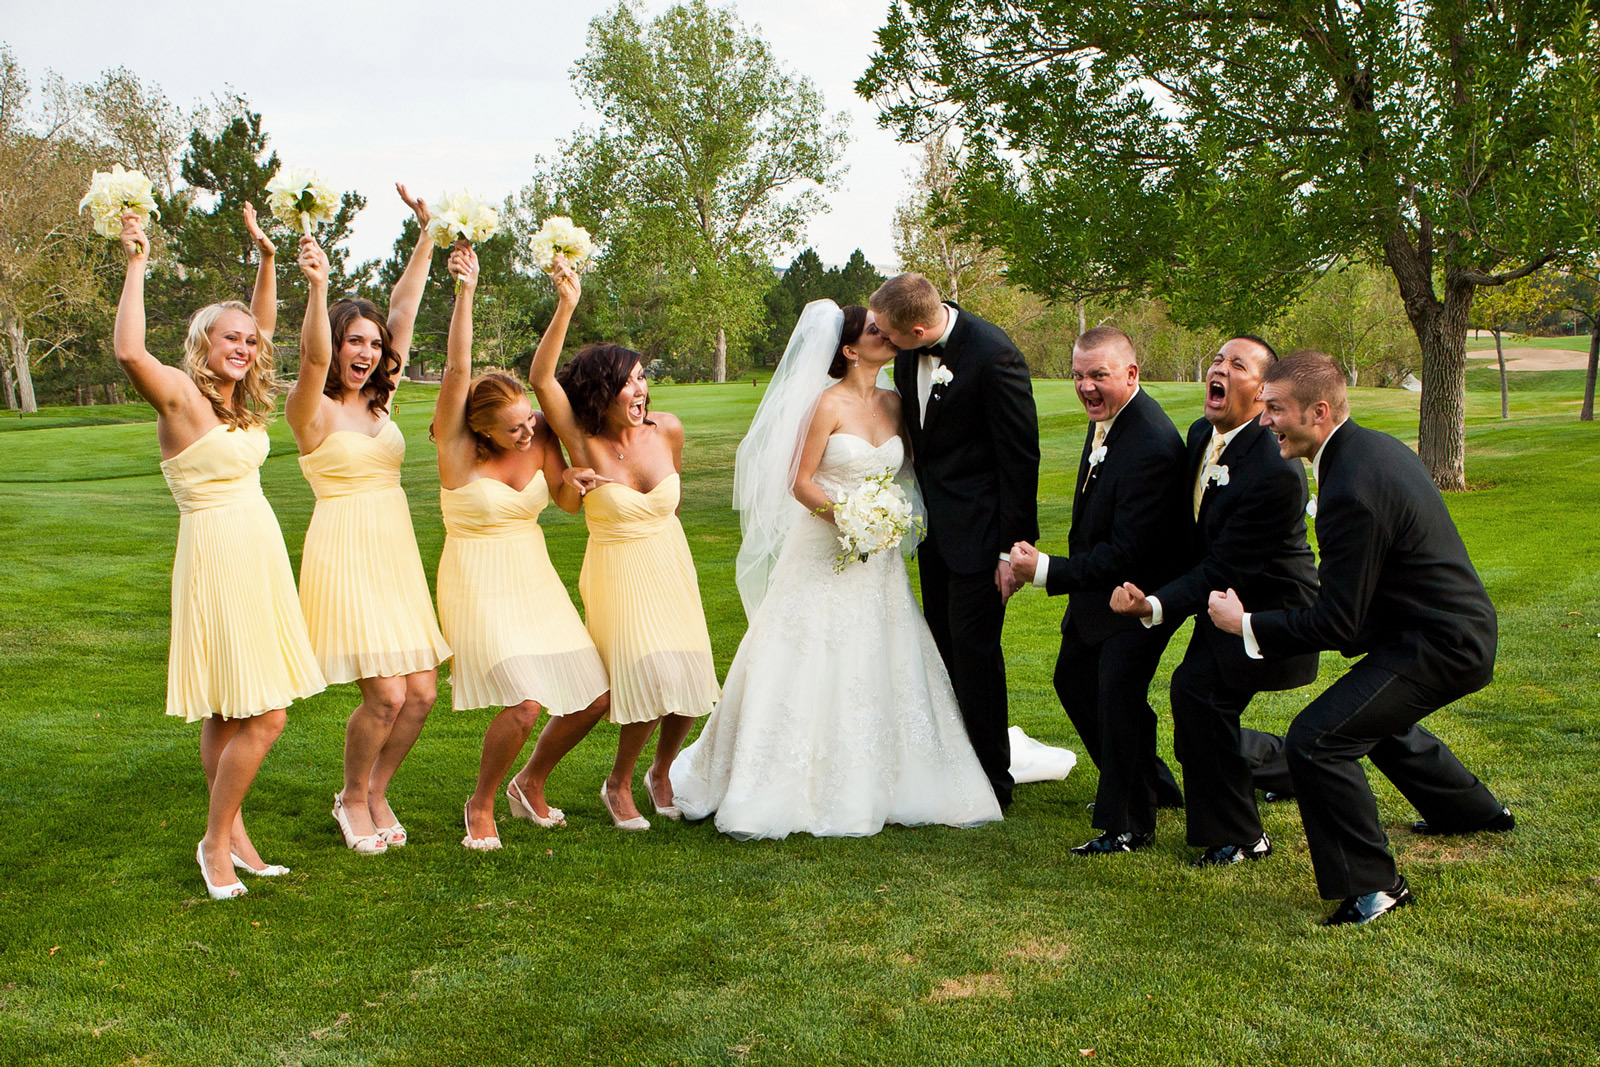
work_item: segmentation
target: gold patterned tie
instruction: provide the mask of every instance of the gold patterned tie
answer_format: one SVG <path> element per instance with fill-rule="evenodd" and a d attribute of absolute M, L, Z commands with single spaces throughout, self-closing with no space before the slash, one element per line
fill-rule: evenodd
<path fill-rule="evenodd" d="M 1195 519 L 1198 520 L 1201 504 L 1207 484 L 1207 470 L 1219 460 L 1225 446 L 1225 440 L 1221 433 L 1214 432 L 1197 476 L 1193 492 L 1193 510 Z"/>
<path fill-rule="evenodd" d="M 1096 428 L 1091 449 L 1091 456 L 1104 445 L 1107 434 L 1107 428 L 1105 423 L 1096 423 Z M 1090 464 L 1085 476 L 1082 488 L 1086 488 L 1093 475 L 1095 465 L 1091 458 Z"/>

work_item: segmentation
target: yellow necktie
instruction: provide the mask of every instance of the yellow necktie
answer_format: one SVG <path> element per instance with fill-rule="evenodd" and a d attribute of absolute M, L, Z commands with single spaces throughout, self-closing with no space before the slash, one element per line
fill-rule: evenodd
<path fill-rule="evenodd" d="M 1105 423 L 1097 423 L 1091 449 L 1091 455 L 1103 446 L 1107 435 L 1107 428 Z M 1086 488 L 1093 475 L 1095 465 L 1092 458 L 1080 490 Z"/>
<path fill-rule="evenodd" d="M 1196 478 L 1193 493 L 1193 510 L 1195 519 L 1198 520 L 1201 504 L 1207 484 L 1207 470 L 1219 460 L 1225 446 L 1225 441 L 1222 435 L 1214 431 L 1204 459 Z"/>

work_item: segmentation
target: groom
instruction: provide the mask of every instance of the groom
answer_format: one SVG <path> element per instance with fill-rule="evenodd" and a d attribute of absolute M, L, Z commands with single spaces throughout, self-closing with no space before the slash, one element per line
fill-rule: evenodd
<path fill-rule="evenodd" d="M 1019 586 L 1006 555 L 1012 543 L 1037 540 L 1038 428 L 1028 368 L 1020 352 L 1000 328 L 941 299 L 933 285 L 922 275 L 906 272 L 887 281 L 869 299 L 878 330 L 901 350 L 894 363 L 894 381 L 901 396 L 917 475 L 926 506 L 928 531 L 919 553 L 923 610 L 955 689 L 969 738 L 1002 808 L 1009 805 L 1012 793 L 1005 666 L 1000 643 L 1006 602 Z"/>

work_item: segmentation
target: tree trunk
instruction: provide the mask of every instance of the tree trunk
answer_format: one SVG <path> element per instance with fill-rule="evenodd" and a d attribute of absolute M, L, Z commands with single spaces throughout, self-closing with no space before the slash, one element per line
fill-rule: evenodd
<path fill-rule="evenodd" d="M 1086 314 L 1084 301 L 1081 298 L 1076 301 L 1076 307 L 1078 319 L 1079 337 L 1087 332 L 1086 321 Z"/>
<path fill-rule="evenodd" d="M 12 367 L 18 389 L 20 410 L 25 414 L 37 413 L 37 404 L 31 376 L 31 370 L 28 359 L 26 334 L 20 321 L 15 316 L 8 316 L 4 325 L 6 339 L 9 343 Z"/>
<path fill-rule="evenodd" d="M 1600 362 L 1600 326 L 1591 316 L 1591 333 L 1587 365 L 1584 397 L 1580 415 L 1580 421 L 1594 421 L 1594 402 L 1596 387 L 1597 366 Z"/>
<path fill-rule="evenodd" d="M 0 355 L 0 386 L 4 392 L 8 410 L 16 410 L 18 406 L 18 401 L 15 381 L 12 375 L 9 362 L 1 352 Z"/>
<path fill-rule="evenodd" d="M 1419 343 L 1422 358 L 1418 453 L 1441 491 L 1463 491 L 1466 487 L 1464 464 L 1465 406 L 1465 344 L 1475 286 L 1461 279 L 1455 271 L 1445 270 L 1443 302 L 1435 294 L 1431 259 L 1412 246 L 1401 229 L 1394 230 L 1384 244 L 1384 259 L 1396 279 L 1408 318 Z"/>
<path fill-rule="evenodd" d="M 713 375 L 714 382 L 721 383 L 726 381 L 726 338 L 724 329 L 720 326 L 717 331 Z"/>
<path fill-rule="evenodd" d="M 1495 340 L 1499 370 L 1499 376 L 1501 403 L 1501 419 L 1509 419 L 1507 378 L 1505 360 L 1503 351 L 1501 330 L 1497 328 L 1492 331 Z"/>

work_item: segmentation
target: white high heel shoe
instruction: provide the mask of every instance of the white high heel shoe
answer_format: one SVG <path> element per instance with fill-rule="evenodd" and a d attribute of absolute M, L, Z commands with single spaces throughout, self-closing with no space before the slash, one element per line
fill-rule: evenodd
<path fill-rule="evenodd" d="M 506 786 L 506 794 L 513 817 L 527 820 L 547 829 L 567 826 L 563 810 L 550 806 L 549 815 L 544 817 L 538 815 L 513 777 Z"/>
<path fill-rule="evenodd" d="M 364 855 L 373 855 L 382 854 L 389 847 L 377 833 L 358 836 L 353 832 L 344 808 L 341 792 L 333 795 L 333 805 L 332 814 L 341 831 L 347 848 Z"/>
<path fill-rule="evenodd" d="M 197 844 L 196 860 L 201 872 L 210 900 L 227 900 L 248 894 L 248 888 L 241 882 L 236 881 L 230 884 L 216 885 L 211 882 L 207 871 L 202 841 Z"/>
<path fill-rule="evenodd" d="M 626 831 L 640 831 L 647 830 L 650 826 L 648 820 L 641 816 L 625 819 L 620 819 L 612 808 L 605 782 L 601 781 L 600 794 L 604 805 L 616 828 Z"/>
<path fill-rule="evenodd" d="M 675 803 L 664 806 L 658 806 L 654 796 L 648 768 L 644 775 L 644 783 L 652 809 L 657 815 L 672 820 L 682 820 L 682 811 Z"/>
<path fill-rule="evenodd" d="M 252 867 L 235 853 L 230 852 L 230 858 L 235 868 L 257 876 L 274 877 L 289 874 L 291 868 L 277 864 L 270 864 L 258 869 Z"/>
<path fill-rule="evenodd" d="M 466 833 L 462 840 L 462 845 L 470 850 L 481 851 L 489 851 L 501 849 L 502 845 L 501 839 L 496 835 L 480 838 L 473 837 L 470 828 L 469 809 L 470 799 L 464 804 L 463 819 Z"/>

